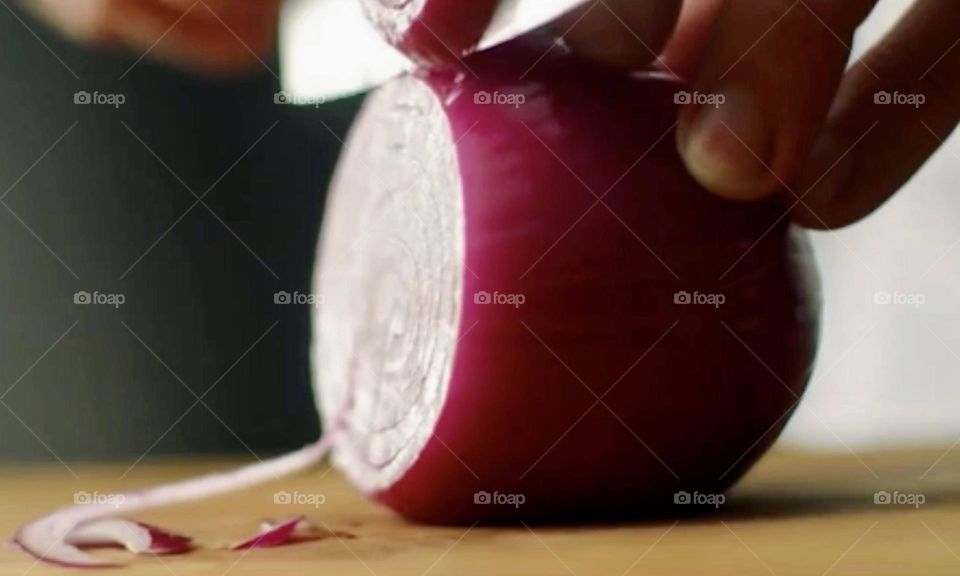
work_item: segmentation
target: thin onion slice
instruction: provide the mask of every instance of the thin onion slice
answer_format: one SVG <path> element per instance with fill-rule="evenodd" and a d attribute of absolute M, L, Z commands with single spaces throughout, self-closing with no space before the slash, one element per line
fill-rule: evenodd
<path fill-rule="evenodd" d="M 78 526 L 69 533 L 65 539 L 68 544 L 81 548 L 109 547 L 119 545 L 134 553 L 171 554 L 184 553 L 192 548 L 192 538 L 178 534 L 147 524 L 120 518 L 101 518 Z"/>
<path fill-rule="evenodd" d="M 239 490 L 295 473 L 313 466 L 325 457 L 336 440 L 336 435 L 328 433 L 316 442 L 294 452 L 246 466 L 230 472 L 212 474 L 127 494 L 118 502 L 73 505 L 53 512 L 23 526 L 17 531 L 14 540 L 22 549 L 41 560 L 54 564 L 70 567 L 114 567 L 116 563 L 101 560 L 79 549 L 82 542 L 71 541 L 71 535 L 84 540 L 85 529 L 91 537 L 96 525 L 94 521 L 143 510 L 204 499 Z M 161 546 L 171 546 L 174 542 L 167 542 Z M 149 544 L 144 551 L 151 551 Z M 166 532 L 158 531 L 158 537 Z M 106 530 L 103 525 L 97 530 Z M 112 534 L 117 534 L 115 525 Z"/>
<path fill-rule="evenodd" d="M 253 548 L 267 548 L 280 546 L 298 541 L 296 532 L 308 527 L 304 517 L 300 516 L 276 522 L 265 522 L 260 526 L 260 531 L 257 535 L 230 547 L 233 550 L 241 550 Z"/>

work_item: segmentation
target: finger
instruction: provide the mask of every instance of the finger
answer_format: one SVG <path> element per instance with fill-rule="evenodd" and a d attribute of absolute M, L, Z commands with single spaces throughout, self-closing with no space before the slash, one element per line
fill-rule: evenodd
<path fill-rule="evenodd" d="M 692 78 L 694 73 L 700 66 L 707 42 L 718 18 L 724 0 L 684 0 L 677 24 L 661 54 L 663 66 L 682 78 Z"/>
<path fill-rule="evenodd" d="M 767 196 L 793 183 L 830 107 L 848 59 L 854 32 L 878 0 L 765 0 L 728 0 L 723 6 L 692 89 L 690 104 L 682 111 L 677 142 L 689 170 L 707 189 L 727 198 L 745 200 Z"/>
<path fill-rule="evenodd" d="M 793 216 L 803 224 L 818 228 L 831 228 L 851 223 L 874 210 L 906 183 L 951 133 L 960 118 L 960 2 L 939 0 L 919 0 L 893 31 L 848 72 L 842 83 L 837 99 L 802 177 L 800 190 L 808 194 Z"/>
<path fill-rule="evenodd" d="M 102 24 L 105 20 L 112 0 L 31 0 L 22 4 L 23 6 L 74 41 L 97 44 L 102 42 L 104 33 Z"/>
<path fill-rule="evenodd" d="M 244 11 L 256 13 L 279 3 L 278 0 L 243 0 L 238 2 L 237 0 L 154 0 L 157 2 L 179 10 L 183 12 L 191 8 L 201 8 L 205 7 L 221 15 L 227 13 Z"/>
<path fill-rule="evenodd" d="M 266 4 L 258 5 L 258 10 L 220 15 L 201 5 L 184 10 L 150 0 L 118 0 L 111 16 L 109 29 L 116 42 L 136 52 L 147 51 L 150 57 L 187 69 L 209 74 L 229 74 L 248 70 L 260 64 L 260 58 L 272 49 L 275 37 L 276 24 L 279 7 Z"/>
<path fill-rule="evenodd" d="M 561 17 L 549 26 L 550 31 L 563 39 L 572 50 L 596 60 L 624 68 L 640 68 L 656 60 L 677 22 L 682 0 L 597 0 L 586 3 Z"/>

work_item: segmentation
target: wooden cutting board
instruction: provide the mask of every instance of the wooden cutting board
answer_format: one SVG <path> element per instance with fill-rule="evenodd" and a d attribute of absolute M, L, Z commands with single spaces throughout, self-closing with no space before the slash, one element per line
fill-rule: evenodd
<path fill-rule="evenodd" d="M 305 513 L 317 529 L 321 539 L 281 548 L 235 552 L 210 547 L 182 556 L 132 558 L 128 568 L 101 571 L 108 574 L 180 576 L 271 575 L 391 576 L 548 575 L 600 576 L 643 575 L 871 575 L 960 575 L 960 449 L 942 448 L 898 452 L 825 455 L 778 452 L 769 455 L 728 497 L 722 507 L 683 517 L 616 525 L 548 527 L 532 526 L 437 528 L 410 524 L 363 498 L 336 472 L 326 468 L 220 499 L 140 514 L 137 518 L 191 535 L 207 546 L 236 541 L 255 532 L 261 519 Z M 7 538 L 22 521 L 73 501 L 75 493 L 109 494 L 237 465 L 230 461 L 182 460 L 171 462 L 128 465 L 70 464 L 71 471 L 60 465 L 0 465 L 0 533 Z M 39 563 L 12 547 L 0 547 L 0 576 L 39 576 L 72 572 Z M 285 492 L 309 505 L 274 505 L 274 495 Z M 909 503 L 876 504 L 879 490 L 890 494 L 890 499 Z M 97 554 L 127 559 L 124 552 L 108 551 Z"/>

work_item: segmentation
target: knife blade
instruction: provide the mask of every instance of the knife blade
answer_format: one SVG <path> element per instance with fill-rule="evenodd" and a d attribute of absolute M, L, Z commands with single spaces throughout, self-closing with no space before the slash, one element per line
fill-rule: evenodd
<path fill-rule="evenodd" d="M 314 104 L 353 95 L 370 89 L 412 68 L 412 63 L 384 41 L 364 16 L 359 0 L 290 0 L 284 7 L 281 16 L 281 38 L 280 42 L 281 82 L 285 102 L 295 104 Z M 588 0 L 502 0 L 478 46 L 483 49 L 508 41 L 549 22 Z"/>

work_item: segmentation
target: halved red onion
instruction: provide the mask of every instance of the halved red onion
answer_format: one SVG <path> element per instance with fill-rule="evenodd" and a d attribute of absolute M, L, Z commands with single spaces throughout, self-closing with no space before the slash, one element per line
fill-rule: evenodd
<path fill-rule="evenodd" d="M 13 540 L 24 550 L 42 560 L 59 565 L 75 567 L 110 567 L 118 564 L 101 560 L 77 548 L 88 543 L 103 543 L 111 539 L 136 552 L 180 551 L 188 542 L 181 537 L 143 524 L 125 534 L 131 523 L 121 520 L 112 520 L 113 516 L 174 504 L 200 500 L 263 483 L 306 469 L 322 460 L 337 437 L 335 433 L 326 435 L 319 441 L 295 452 L 247 466 L 234 471 L 213 474 L 127 494 L 109 503 L 78 504 L 54 512 L 20 527 Z"/>
<path fill-rule="evenodd" d="M 779 202 L 732 203 L 707 193 L 687 173 L 676 149 L 674 130 L 685 86 L 660 74 L 628 74 L 586 62 L 528 38 L 469 55 L 465 64 L 396 80 L 371 95 L 354 125 L 331 188 L 313 289 L 325 299 L 315 312 L 314 381 L 324 420 L 347 418 L 334 458 L 351 482 L 410 519 L 435 523 L 635 517 L 670 509 L 680 492 L 720 493 L 737 480 L 776 438 L 808 381 L 817 341 L 819 295 L 812 255 L 802 231 L 792 228 Z"/>

